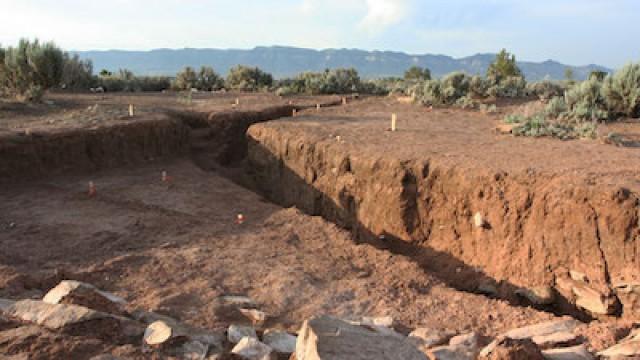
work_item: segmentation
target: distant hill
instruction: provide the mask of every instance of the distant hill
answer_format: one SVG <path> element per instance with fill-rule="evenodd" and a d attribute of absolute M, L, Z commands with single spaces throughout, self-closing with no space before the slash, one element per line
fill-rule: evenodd
<path fill-rule="evenodd" d="M 453 71 L 464 71 L 470 74 L 484 74 L 496 54 L 481 54 L 457 59 L 452 57 L 441 55 L 412 55 L 400 52 L 380 51 L 367 51 L 351 49 L 337 49 L 317 50 L 289 47 L 259 47 L 249 50 L 191 49 L 160 49 L 149 51 L 92 51 L 76 52 L 83 58 L 93 59 L 95 71 L 103 69 L 115 71 L 121 68 L 127 68 L 140 75 L 173 75 L 186 66 L 210 65 L 220 74 L 226 74 L 231 67 L 239 64 L 257 66 L 271 73 L 277 78 L 290 77 L 304 71 L 321 71 L 327 68 L 348 67 L 355 67 L 363 78 L 374 78 L 390 76 L 401 76 L 408 67 L 415 65 L 429 68 L 436 78 Z M 548 77 L 552 79 L 562 79 L 568 66 L 552 60 L 539 63 L 531 62 L 518 62 L 528 80 L 539 80 Z M 604 67 L 596 65 L 571 66 L 576 79 L 585 79 L 592 70 L 612 71 Z"/>

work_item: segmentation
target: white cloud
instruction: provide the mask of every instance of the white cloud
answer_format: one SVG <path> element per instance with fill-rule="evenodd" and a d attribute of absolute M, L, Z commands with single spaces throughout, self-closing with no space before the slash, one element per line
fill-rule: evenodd
<path fill-rule="evenodd" d="M 390 26 L 402 21 L 408 13 L 408 0 L 366 0 L 367 11 L 366 15 L 359 25 L 360 28 L 370 32 L 379 32 Z"/>

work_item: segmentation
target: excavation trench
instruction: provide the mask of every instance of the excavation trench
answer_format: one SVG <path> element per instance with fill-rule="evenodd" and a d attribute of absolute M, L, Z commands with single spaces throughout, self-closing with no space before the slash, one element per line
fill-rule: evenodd
<path fill-rule="evenodd" d="M 595 185 L 567 186 L 565 179 L 545 175 L 472 170 L 451 166 L 434 158 L 396 158 L 382 154 L 372 155 L 344 149 L 336 141 L 314 141 L 263 122 L 292 116 L 294 111 L 305 109 L 289 105 L 272 107 L 257 111 L 234 111 L 211 113 L 171 112 L 135 122 L 91 130 L 68 131 L 43 135 L 15 136 L 0 139 L 0 180 L 11 182 L 43 178 L 56 173 L 91 172 L 102 169 L 137 164 L 161 158 L 190 156 L 200 168 L 223 170 L 243 163 L 241 184 L 251 187 L 273 202 L 286 207 L 294 206 L 309 214 L 320 216 L 352 232 L 355 239 L 410 258 L 453 288 L 503 298 L 516 305 L 534 306 L 540 309 L 587 320 L 602 314 L 582 310 L 587 300 L 606 307 L 604 314 L 640 319 L 640 279 L 637 272 L 640 255 L 640 211 L 638 194 L 620 187 Z M 541 287 L 551 288 L 556 297 L 552 304 L 533 304 L 529 298 L 515 294 Z M 482 227 L 473 223 L 476 213 L 483 217 Z"/>
<path fill-rule="evenodd" d="M 531 172 L 523 174 L 453 167 L 435 158 L 401 159 L 383 154 L 374 155 L 348 149 L 335 140 L 312 141 L 284 126 L 272 126 L 267 123 L 252 126 L 248 132 L 248 154 L 247 169 L 261 193 L 281 206 L 296 206 L 308 214 L 320 216 L 352 231 L 355 239 L 409 257 L 453 287 L 465 291 L 485 293 L 522 305 L 533 305 L 540 309 L 588 320 L 595 317 L 620 316 L 633 319 L 640 319 L 638 276 L 640 231 L 638 194 L 616 186 L 591 185 L 569 186 L 565 179 Z M 549 304 L 527 294 L 539 294 L 542 290 L 555 298 Z M 482 224 L 475 224 L 477 215 L 482 219 Z"/>

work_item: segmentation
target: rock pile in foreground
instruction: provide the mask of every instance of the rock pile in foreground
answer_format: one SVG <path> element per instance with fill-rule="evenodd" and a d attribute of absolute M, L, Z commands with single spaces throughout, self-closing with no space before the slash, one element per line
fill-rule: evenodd
<path fill-rule="evenodd" d="M 252 360 L 285 359 L 308 360 L 385 360 L 545 359 L 550 360 L 577 359 L 631 359 L 640 357 L 640 329 L 635 329 L 615 345 L 596 353 L 578 330 L 582 323 L 572 319 L 561 319 L 510 330 L 494 338 L 489 338 L 473 332 L 459 334 L 452 331 L 422 327 L 414 329 L 407 336 L 395 329 L 394 319 L 390 317 L 366 317 L 354 322 L 324 315 L 305 320 L 297 335 L 280 330 L 262 328 L 268 317 L 248 298 L 232 297 L 239 309 L 254 325 L 230 324 L 227 329 L 208 330 L 196 328 L 164 315 L 139 310 L 128 312 L 125 300 L 86 283 L 65 280 L 46 294 L 42 300 L 12 300 L 0 299 L 0 351 L 9 358 L 46 358 L 36 353 L 49 351 L 45 346 L 71 346 L 86 359 L 123 359 L 154 358 L 183 359 L 241 359 Z"/>

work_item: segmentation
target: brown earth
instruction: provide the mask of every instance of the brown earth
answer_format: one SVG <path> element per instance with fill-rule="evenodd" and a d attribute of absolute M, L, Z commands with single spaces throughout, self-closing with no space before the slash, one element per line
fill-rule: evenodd
<path fill-rule="evenodd" d="M 89 176 L 62 177 L 1 189 L 0 194 L 0 241 L 3 250 L 0 256 L 0 298 L 40 297 L 64 277 L 84 281 L 122 296 L 130 302 L 130 309 L 154 310 L 208 329 L 222 328 L 242 318 L 221 305 L 220 296 L 232 294 L 249 295 L 271 316 L 266 326 L 281 327 L 295 331 L 306 318 L 323 313 L 354 319 L 364 316 L 393 315 L 405 329 L 422 325 L 459 331 L 475 330 L 490 335 L 518 326 L 546 320 L 552 316 L 527 308 L 512 307 L 505 302 L 456 291 L 426 272 L 408 257 L 392 254 L 369 245 L 354 243 L 348 233 L 318 217 L 309 217 L 294 209 L 283 209 L 213 173 L 201 171 L 188 160 L 177 161 L 95 173 Z M 97 186 L 97 198 L 88 198 L 84 188 L 91 179 Z M 161 171 L 167 171 L 172 178 L 171 186 L 160 181 Z M 111 350 L 112 343 L 96 343 L 92 349 Z M 240 212 L 247 221 L 236 225 L 235 218 Z M 0 353 L 13 347 L 0 343 Z"/>
<path fill-rule="evenodd" d="M 497 283 L 506 298 L 521 286 L 553 285 L 571 269 L 586 274 L 591 287 L 609 297 L 615 284 L 640 284 L 637 270 L 640 264 L 640 153 L 637 148 L 616 147 L 593 141 L 562 141 L 555 139 L 522 138 L 498 134 L 494 129 L 499 118 L 465 110 L 445 109 L 429 110 L 421 106 L 400 104 L 392 99 L 369 99 L 343 107 L 327 109 L 295 118 L 254 125 L 249 130 L 249 169 L 256 179 L 256 184 L 267 197 L 284 206 L 297 206 L 308 214 L 320 215 L 351 230 L 358 239 L 412 258 L 456 287 L 467 290 L 477 289 L 480 281 Z M 640 318 L 637 292 L 623 295 L 625 317 Z M 392 112 L 398 115 L 398 132 L 389 131 Z M 479 212 L 485 222 L 481 228 L 474 226 L 474 217 Z M 627 126 L 637 130 L 640 124 L 636 123 Z"/>
<path fill-rule="evenodd" d="M 221 303 L 222 295 L 249 295 L 271 317 L 265 326 L 297 330 L 304 319 L 323 313 L 354 319 L 364 316 L 393 315 L 402 331 L 422 326 L 466 332 L 472 330 L 492 336 L 509 329 L 550 319 L 552 315 L 513 301 L 507 302 L 457 290 L 477 290 L 477 285 L 499 279 L 494 273 L 502 271 L 505 287 L 528 277 L 518 266 L 528 266 L 532 280 L 548 279 L 535 268 L 580 253 L 587 261 L 594 248 L 588 233 L 583 234 L 586 220 L 567 210 L 583 211 L 581 206 L 564 209 L 556 221 L 585 240 L 564 239 L 566 247 L 545 254 L 547 248 L 523 237 L 540 229 L 538 222 L 510 230 L 501 222 L 503 211 L 514 224 L 536 216 L 511 214 L 529 196 L 532 209 L 552 195 L 558 197 L 557 203 L 566 207 L 583 188 L 574 174 L 551 175 L 539 170 L 525 176 L 515 168 L 500 171 L 482 162 L 472 148 L 514 148 L 517 154 L 522 144 L 563 149 L 568 154 L 573 146 L 621 154 L 629 150 L 589 143 L 509 138 L 492 134 L 493 119 L 470 112 L 443 110 L 427 113 L 424 108 L 399 105 L 388 99 L 371 99 L 336 109 L 306 110 L 299 117 L 252 126 L 249 142 L 242 135 L 251 124 L 289 115 L 292 110 L 341 101 L 328 97 L 276 100 L 270 95 L 196 94 L 209 99 L 188 108 L 169 104 L 177 95 L 104 95 L 118 108 L 135 100 L 140 112 L 134 119 L 106 116 L 95 124 L 82 123 L 84 109 L 103 95 L 55 95 L 50 98 L 63 109 L 77 112 L 67 124 L 48 123 L 45 108 L 28 111 L 2 108 L 0 124 L 6 124 L 0 140 L 0 298 L 39 298 L 63 279 L 79 279 L 128 299 L 130 309 L 154 310 L 210 330 L 247 320 Z M 134 358 L 146 358 L 138 344 L 122 345 L 91 337 L 56 334 L 0 317 L 0 354 L 11 355 L 29 352 L 45 358 L 87 358 L 103 352 Z M 584 329 L 594 350 L 605 348 L 623 336 L 618 324 L 602 336 L 598 322 Z M 629 178 L 632 165 L 619 172 L 591 174 L 594 188 L 618 187 Z M 607 228 L 618 229 L 621 220 L 610 220 L 630 207 L 636 188 L 629 186 L 628 200 L 593 205 L 608 209 Z M 269 198 L 335 222 L 339 225 L 278 206 L 223 177 L 229 176 L 262 191 Z M 486 213 L 491 229 L 471 229 L 467 221 L 476 207 Z M 243 176 L 242 169 L 225 168 L 243 158 L 249 145 L 252 177 Z M 394 133 L 384 131 L 390 109 L 399 114 L 401 131 Z M 505 232 L 531 249 L 529 253 L 500 239 Z M 87 197 L 87 182 L 96 183 L 97 197 Z M 416 234 L 424 235 L 419 248 L 407 242 Z M 246 109 L 230 106 L 237 96 Z M 112 104 L 101 104 L 95 112 L 100 114 Z M 236 214 L 244 214 L 245 223 L 236 224 Z M 551 226 L 542 239 L 559 231 Z M 169 177 L 169 183 L 160 181 L 163 170 Z M 357 240 L 341 227 L 354 230 Z M 630 239 L 627 246 L 635 249 L 636 240 Z M 510 259 L 489 264 L 488 259 Z M 608 177 L 613 184 L 599 186 Z M 430 133 L 428 143 L 419 139 Z M 447 145 L 447 137 L 458 139 Z"/>

